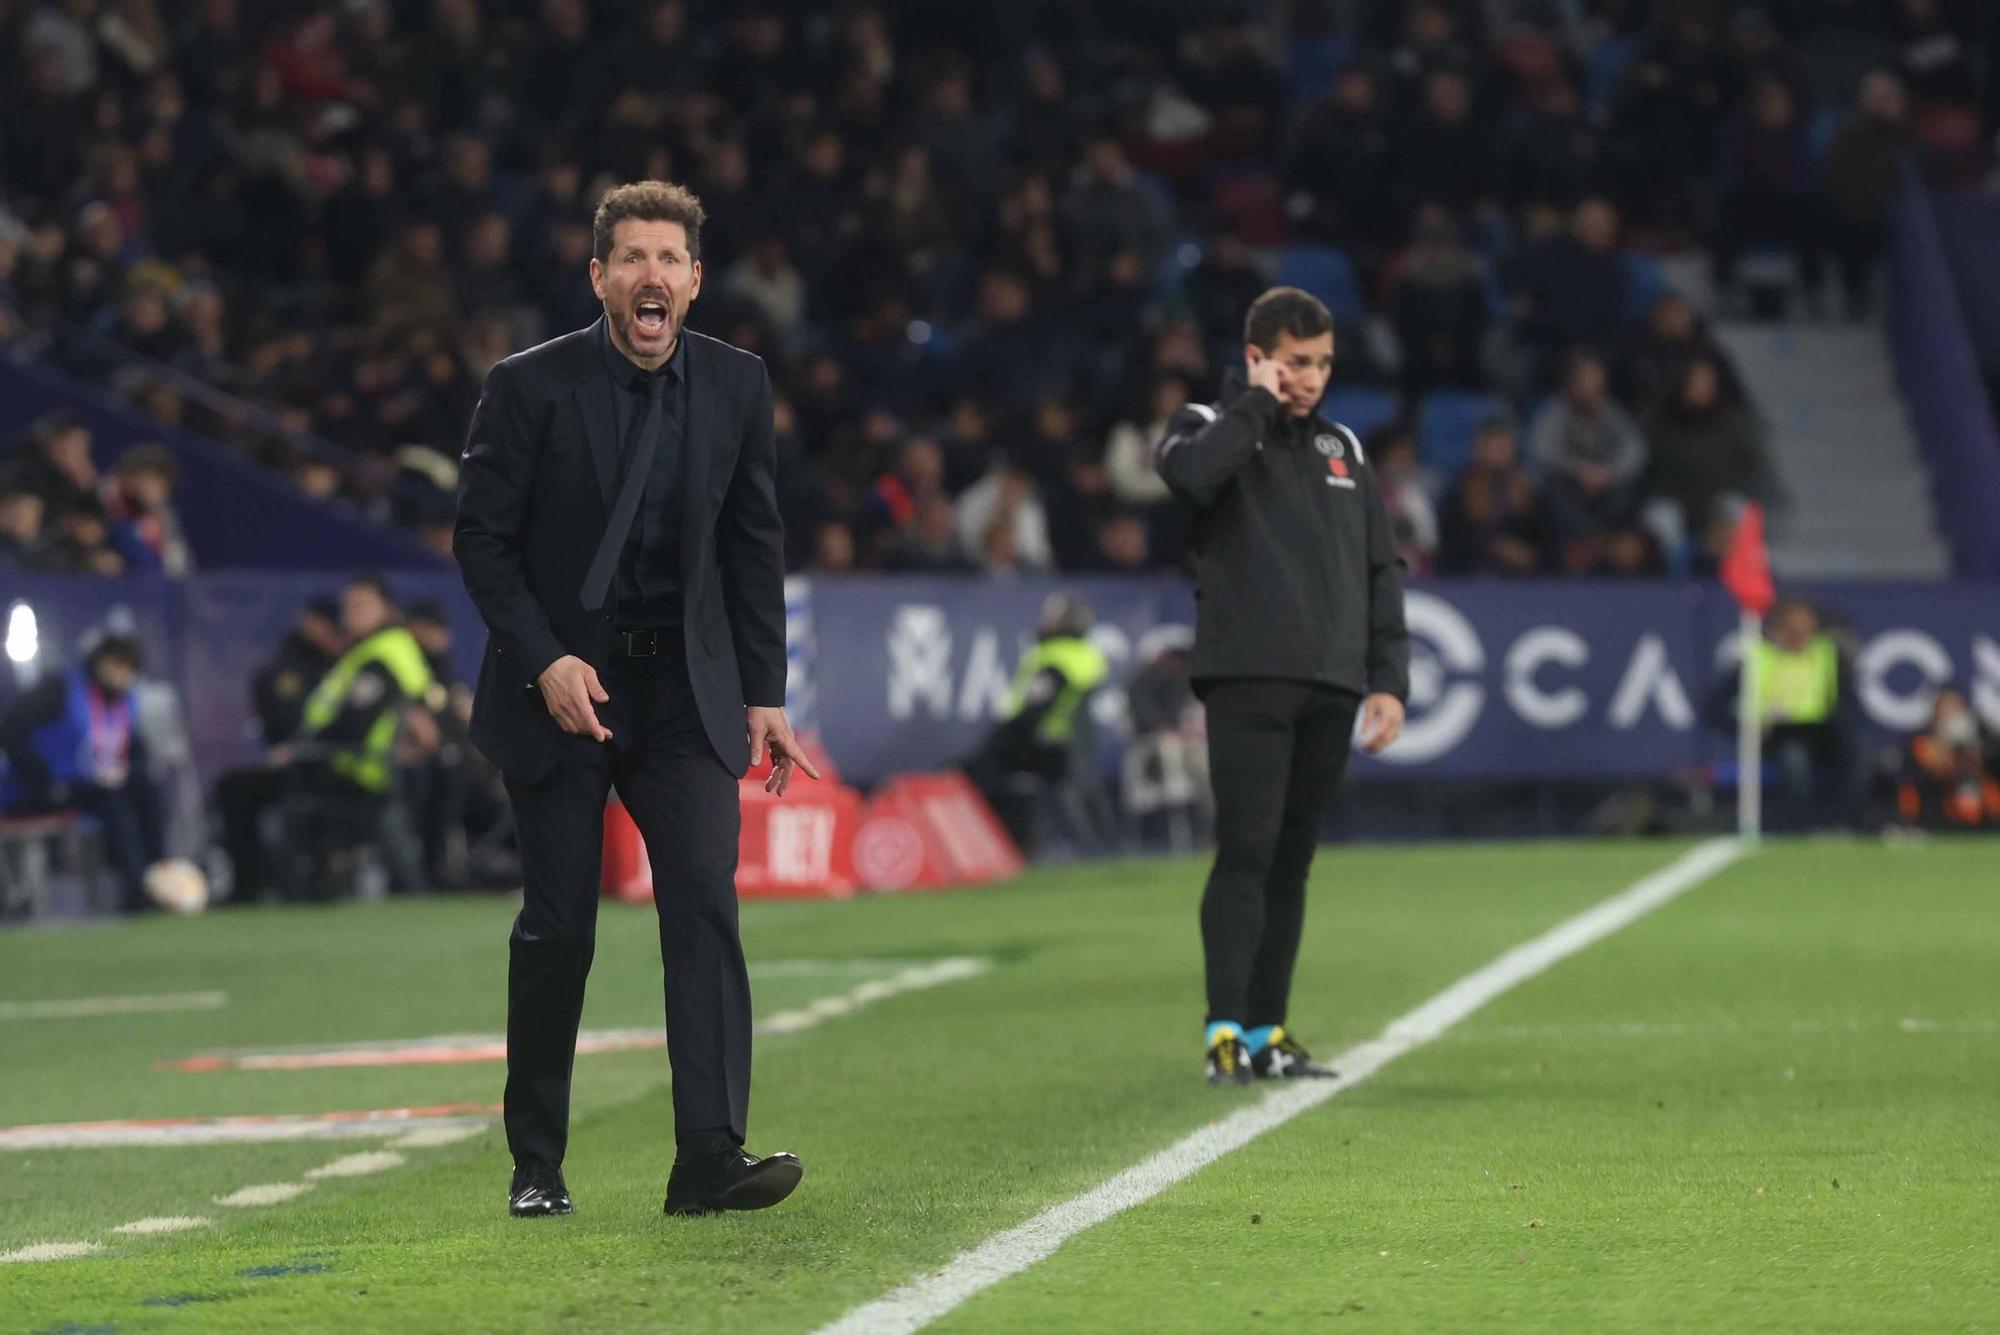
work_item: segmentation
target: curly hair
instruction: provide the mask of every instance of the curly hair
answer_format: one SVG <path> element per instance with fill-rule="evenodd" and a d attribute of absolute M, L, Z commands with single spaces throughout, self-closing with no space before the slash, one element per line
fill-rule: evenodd
<path fill-rule="evenodd" d="M 705 211 L 698 197 L 682 185 L 658 180 L 646 180 L 620 185 L 607 190 L 599 202 L 593 218 L 593 252 L 600 264 L 608 263 L 616 225 L 621 221 L 632 220 L 681 223 L 685 229 L 690 260 L 700 259 L 700 231 L 705 219 Z"/>

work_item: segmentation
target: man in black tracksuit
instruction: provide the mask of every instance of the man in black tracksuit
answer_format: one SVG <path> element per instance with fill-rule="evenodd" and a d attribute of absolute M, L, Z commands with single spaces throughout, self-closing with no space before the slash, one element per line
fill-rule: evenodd
<path fill-rule="evenodd" d="M 1254 302 L 1246 320 L 1246 374 L 1231 372 L 1218 405 L 1190 405 L 1175 415 L 1155 452 L 1158 471 L 1193 515 L 1198 611 L 1191 677 L 1206 706 L 1219 847 L 1201 908 L 1208 992 L 1207 1073 L 1213 1084 L 1243 1084 L 1255 1077 L 1328 1076 L 1283 1029 L 1303 917 L 1305 884 L 1321 823 L 1346 767 L 1357 711 L 1365 750 L 1379 752 L 1401 732 L 1409 675 L 1402 572 L 1376 479 L 1354 432 L 1315 413 L 1333 362 L 1332 320 L 1321 302 L 1296 288 L 1276 288 Z"/>

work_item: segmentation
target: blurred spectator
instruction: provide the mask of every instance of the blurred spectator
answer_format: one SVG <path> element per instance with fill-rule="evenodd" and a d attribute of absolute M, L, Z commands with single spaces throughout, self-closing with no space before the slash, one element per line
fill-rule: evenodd
<path fill-rule="evenodd" d="M 1417 439 L 1406 427 L 1392 426 L 1374 434 L 1366 447 L 1394 533 L 1396 548 L 1413 578 L 1426 577 L 1436 568 L 1440 541 L 1438 516 L 1419 462 Z M 1475 437 L 1475 463 L 1478 457 Z"/>
<path fill-rule="evenodd" d="M 1170 373 L 1204 396 L 1240 341 L 1240 313 L 1283 267 L 1326 259 L 1299 246 L 1339 246 L 1365 319 L 1343 343 L 1340 386 L 1393 382 L 1399 340 L 1404 400 L 1444 388 L 1525 401 L 1551 384 L 1569 347 L 1619 354 L 1618 396 L 1641 410 L 1681 377 L 1683 354 L 1717 356 L 1674 306 L 1628 347 L 1629 301 L 1650 279 L 1620 245 L 1669 254 L 1706 237 L 1724 268 L 1748 245 L 1836 258 L 1852 302 L 1867 297 L 1896 150 L 1907 134 L 1951 171 L 1981 167 L 1981 66 L 1960 6 L 1926 0 L 1843 6 L 1672 4 L 1419 3 L 1226 6 L 1196 15 L 1035 23 L 1016 60 L 952 51 L 984 30 L 940 23 L 924 6 L 767 6 L 719 20 L 686 0 L 486 6 L 468 0 L 299 6 L 0 3 L 0 165 L 0 331 L 150 413 L 235 444 L 315 497 L 340 498 L 438 539 L 441 521 L 388 456 L 410 447 L 454 457 L 480 378 L 499 355 L 593 321 L 588 210 L 606 182 L 651 173 L 687 181 L 705 197 L 708 286 L 692 326 L 758 352 L 792 413 L 780 499 L 805 559 L 823 521 L 846 523 L 870 566 L 911 536 L 868 532 L 861 495 L 906 438 L 940 443 L 948 502 L 978 484 L 1004 441 L 1051 511 L 1082 516 L 1064 560 L 1105 561 L 1098 530 L 1119 507 L 1151 507 L 1128 430 L 1104 458 L 1110 499 L 1072 494 L 1073 451 L 1046 451 L 1023 422 L 1056 397 L 1077 410 L 1067 439 L 1099 439 L 1130 397 Z M 1819 31 L 1856 27 L 1912 89 L 1907 116 L 1887 72 L 1863 81 L 1860 111 L 1806 101 L 1852 79 Z M 1038 568 L 1037 540 L 1010 512 L 1005 526 L 960 542 L 1001 569 Z M 126 362 L 151 356 L 274 415 L 222 409 Z M 1801 187 L 1818 127 L 1838 124 L 1823 180 Z M 1183 544 L 1150 513 L 1149 562 L 1171 565 Z M 70 499 L 40 485 L 47 529 L 65 529 Z M 1133 431 L 1154 420 L 1147 404 L 1126 410 Z"/>
<path fill-rule="evenodd" d="M 1113 574 L 1139 573 L 1147 564 L 1150 552 L 1148 528 L 1143 518 L 1127 510 L 1111 510 L 1100 519 L 1095 528 L 1096 551 L 1087 559 L 1078 563 L 1075 568 Z"/>
<path fill-rule="evenodd" d="M 856 565 L 856 550 L 852 531 L 844 522 L 830 521 L 821 524 L 816 531 L 812 568 L 819 573 L 841 573 L 852 571 Z"/>
<path fill-rule="evenodd" d="M 161 444 L 142 444 L 131 447 L 118 457 L 107 486 L 106 505 L 111 524 L 111 540 L 131 573 L 157 572 L 177 577 L 187 575 L 194 565 L 172 498 L 181 478 L 178 459 Z"/>
<path fill-rule="evenodd" d="M 1809 292 L 1817 288 L 1821 252 L 1816 233 L 1809 147 L 1806 130 L 1793 90 L 1781 79 L 1766 76 L 1751 89 L 1745 107 L 1726 133 L 1722 152 L 1720 209 L 1713 241 L 1718 285 L 1728 287 L 1734 280 L 1738 260 L 1747 250 L 1768 249 L 1786 252 L 1797 260 Z"/>
<path fill-rule="evenodd" d="M 338 601 L 329 597 L 316 597 L 305 604 L 279 644 L 274 657 L 256 672 L 251 683 L 252 707 L 259 724 L 261 743 L 268 748 L 284 745 L 296 738 L 303 715 L 305 701 L 345 646 Z"/>
<path fill-rule="evenodd" d="M 1482 359 L 1488 321 L 1485 269 L 1479 259 L 1461 243 L 1450 214 L 1440 205 L 1427 205 L 1419 209 L 1414 228 L 1414 242 L 1393 267 L 1389 281 L 1394 324 L 1401 349 L 1403 393 L 1412 403 L 1437 388 L 1479 390 L 1486 382 Z"/>
<path fill-rule="evenodd" d="M 951 502 L 941 494 L 933 494 L 916 501 L 913 519 L 899 531 L 885 558 L 884 565 L 887 570 L 917 574 L 970 574 L 977 568 L 961 553 L 956 518 Z"/>
<path fill-rule="evenodd" d="M 111 633 L 96 641 L 77 668 L 47 677 L 9 702 L 0 717 L 0 812 L 78 811 L 98 820 L 126 913 L 146 909 L 145 872 L 163 856 L 160 797 L 151 780 L 145 744 L 134 724 L 134 689 L 143 657 L 136 639 Z"/>
<path fill-rule="evenodd" d="M 1020 408 L 1069 392 L 1069 369 L 1063 335 L 1035 310 L 1029 286 L 1020 274 L 996 269 L 984 275 L 979 283 L 978 316 L 967 338 L 960 362 L 972 388 L 986 398 Z"/>
<path fill-rule="evenodd" d="M 28 430 L 28 450 L 21 466 L 23 483 L 41 495 L 52 514 L 66 510 L 72 503 L 95 497 L 101 480 L 92 457 L 92 433 L 74 413 L 62 409 L 37 419 Z"/>
<path fill-rule="evenodd" d="M 1906 96 L 1899 80 L 1885 71 L 1873 71 L 1861 81 L 1858 103 L 1842 124 L 1829 149 L 1823 170 L 1828 242 L 1838 265 L 1850 315 L 1860 319 L 1871 311 L 1875 276 L 1886 246 L 1888 213 L 1901 181 L 1902 161 L 1910 145 Z"/>
<path fill-rule="evenodd" d="M 750 300 L 766 316 L 788 346 L 796 344 L 803 331 L 806 309 L 806 287 L 804 278 L 791 262 L 782 237 L 775 233 L 768 233 L 750 244 L 747 255 L 724 275 L 724 289 Z"/>
<path fill-rule="evenodd" d="M 920 507 L 931 499 L 943 497 L 944 456 L 935 442 L 927 438 L 916 438 L 902 445 L 894 468 L 878 476 L 869 488 L 860 517 L 867 529 L 862 548 L 874 555 L 885 553 L 914 522 Z"/>
<path fill-rule="evenodd" d="M 1583 347 L 1608 355 L 1621 340 L 1630 282 L 1625 256 L 1617 249 L 1618 217 L 1611 203 L 1601 198 L 1588 198 L 1576 207 L 1570 232 L 1555 234 L 1523 255 L 1516 278 L 1515 306 L 1520 321 L 1519 338 L 1528 349 L 1549 364 L 1562 349 Z"/>
<path fill-rule="evenodd" d="M 17 468 L 0 471 L 0 573 L 29 573 L 37 569 L 42 555 L 46 504 L 41 494 L 32 488 Z"/>
<path fill-rule="evenodd" d="M 1720 556 L 1743 501 L 1770 499 L 1771 476 L 1760 423 L 1749 411 L 1724 395 L 1719 369 L 1706 358 L 1697 358 L 1686 364 L 1677 393 L 1646 416 L 1646 430 L 1652 451 L 1647 490 L 1655 500 L 1672 506 L 1676 529 L 1710 557 Z"/>
<path fill-rule="evenodd" d="M 1115 255 L 1132 254 L 1147 272 L 1162 258 L 1170 225 L 1164 201 L 1141 181 L 1116 139 L 1099 135 L 1085 144 L 1083 160 L 1060 206 L 1077 278 L 1088 286 L 1103 274 Z"/>
<path fill-rule="evenodd" d="M 957 501 L 957 517 L 961 546 L 971 558 L 997 573 L 1011 572 L 1022 566 L 1044 571 L 1054 564 L 1047 516 L 1030 476 L 1011 461 L 1004 458 Z"/>
<path fill-rule="evenodd" d="M 1978 86 L 1974 54 L 1959 23 L 1947 12 L 1943 0 L 1899 0 L 1900 71 L 1915 100 L 1944 107 L 1971 105 L 1976 98 Z"/>
<path fill-rule="evenodd" d="M 1896 784 L 1898 814 L 1905 825 L 1940 831 L 1974 831 L 2000 828 L 2000 777 L 1996 777 L 1993 754 L 1962 691 L 1948 685 L 1938 692 L 1926 728 L 1905 742 Z"/>
<path fill-rule="evenodd" d="M 397 761 L 401 767 L 398 796 L 416 826 L 428 885 L 462 886 L 471 882 L 473 846 L 499 823 L 509 822 L 503 784 L 497 770 L 470 745 L 469 730 L 473 698 L 471 689 L 459 681 L 453 659 L 453 633 L 442 603 L 434 599 L 418 599 L 409 603 L 404 625 L 419 647 L 432 678 L 420 708 L 428 720 L 399 741 Z"/>
<path fill-rule="evenodd" d="M 1392 148 L 1376 77 L 1366 66 L 1358 63 L 1343 68 L 1325 99 L 1307 112 L 1297 135 L 1288 166 L 1288 176 L 1310 203 L 1309 223 L 1320 240 L 1373 249 L 1387 243 L 1396 225 L 1391 193 L 1399 160 Z M 1230 303 L 1231 325 L 1240 324 L 1240 314 L 1262 288 Z M 1241 334 L 1233 326 L 1224 337 Z"/>
<path fill-rule="evenodd" d="M 1168 420 L 1191 399 L 1187 381 L 1179 375 L 1163 374 L 1154 378 L 1140 414 L 1121 420 L 1113 427 L 1107 441 L 1104 460 L 1110 490 L 1117 499 L 1128 506 L 1148 507 L 1170 502 L 1170 494 L 1153 463 L 1154 448 L 1164 434 Z"/>
<path fill-rule="evenodd" d="M 1702 323 L 1692 303 L 1677 292 L 1661 294 L 1647 315 L 1646 321 L 1626 347 L 1618 363 L 1614 380 L 1614 392 L 1643 414 L 1679 393 L 1688 364 L 1697 359 L 1707 360 L 1717 372 L 1723 397 L 1733 403 L 1746 404 L 1748 400 L 1731 359 Z"/>
<path fill-rule="evenodd" d="M 1475 438 L 1473 458 L 1445 499 L 1439 525 L 1442 535 L 1439 570 L 1454 574 L 1530 575 L 1542 572 L 1548 564 L 1556 533 L 1547 510 L 1521 460 L 1512 423 L 1498 418 L 1483 425 Z"/>
<path fill-rule="evenodd" d="M 441 263 L 443 251 L 440 228 L 435 221 L 420 219 L 405 224 L 393 248 L 382 253 L 371 265 L 362 285 L 362 302 L 370 323 L 379 333 L 406 334 L 420 330 L 448 337 L 458 317 L 458 303 L 448 273 Z"/>
<path fill-rule="evenodd" d="M 1460 69 L 1447 66 L 1435 69 L 1423 76 L 1423 105 L 1414 119 L 1407 121 L 1397 144 L 1407 206 L 1439 204 L 1458 214 L 1492 201 L 1499 182 L 1498 141 L 1492 126 L 1475 116 L 1472 83 Z"/>
<path fill-rule="evenodd" d="M 1542 201 L 1567 210 L 1578 205 L 1601 175 L 1602 129 L 1587 113 L 1577 82 L 1568 77 L 1557 77 L 1545 83 L 1532 99 L 1531 115 L 1512 135 L 1507 154 L 1507 185 L 1510 199 L 1518 205 Z"/>
<path fill-rule="evenodd" d="M 44 569 L 51 573 L 82 575 L 120 576 L 128 573 L 125 559 L 111 544 L 112 529 L 106 506 L 96 495 L 85 494 L 67 499 L 56 512 L 55 529 L 51 543 L 45 548 Z"/>
<path fill-rule="evenodd" d="M 1648 447 L 1638 427 L 1620 405 L 1610 399 L 1605 367 L 1596 353 L 1579 347 L 1566 358 L 1560 391 L 1535 415 L 1528 432 L 1529 452 L 1542 477 L 1557 524 L 1566 542 L 1623 526 L 1635 509 L 1639 487 L 1648 459 Z"/>

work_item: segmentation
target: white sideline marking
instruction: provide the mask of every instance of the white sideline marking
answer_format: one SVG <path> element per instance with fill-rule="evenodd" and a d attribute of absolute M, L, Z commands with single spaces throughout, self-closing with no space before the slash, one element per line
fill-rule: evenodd
<path fill-rule="evenodd" d="M 505 1061 L 505 1034 L 472 1034 L 355 1042 L 246 1052 L 217 1052 L 161 1064 L 171 1069 L 194 1072 L 221 1070 L 293 1070 L 356 1067 L 463 1064 Z M 863 981 L 844 992 L 818 997 L 800 1008 L 774 1013 L 756 1025 L 755 1033 L 768 1036 L 800 1032 L 889 997 L 973 977 L 990 969 L 991 961 L 975 957 L 949 957 L 912 963 L 888 977 Z M 585 1030 L 578 1035 L 577 1055 L 659 1049 L 667 1046 L 664 1028 Z"/>
<path fill-rule="evenodd" d="M 344 1156 L 307 1172 L 304 1177 L 312 1180 L 357 1177 L 385 1171 L 407 1162 L 405 1155 L 391 1151 L 370 1151 Z"/>
<path fill-rule="evenodd" d="M 227 994 L 219 991 L 153 995 L 111 996 L 25 1001 L 0 1001 L 0 1021 L 68 1018 L 145 1013 L 221 1009 L 227 1005 Z"/>
<path fill-rule="evenodd" d="M 1081 1195 L 1047 1209 L 1022 1224 L 995 1235 L 937 1269 L 821 1327 L 816 1335 L 908 1335 L 937 1320 L 980 1292 L 1050 1256 L 1071 1236 L 1153 1197 L 1225 1155 L 1364 1080 L 1400 1056 L 1428 1043 L 1491 1000 L 1667 903 L 1742 856 L 1745 848 L 1732 838 L 1704 842 L 1664 868 L 1481 967 L 1386 1027 L 1382 1034 L 1332 1058 L 1341 1078 L 1294 1083 L 1193 1133 Z"/>
<path fill-rule="evenodd" d="M 139 1219 L 116 1227 L 111 1231 L 120 1234 L 148 1235 L 186 1231 L 206 1226 L 211 1222 L 208 1218 L 193 1216 L 169 1216 Z"/>
<path fill-rule="evenodd" d="M 79 1258 L 91 1255 L 103 1250 L 102 1244 L 92 1241 L 60 1242 L 36 1244 L 0 1254 L 0 1263 L 31 1262 L 41 1262 Z"/>
<path fill-rule="evenodd" d="M 226 1195 L 214 1198 L 215 1205 L 229 1207 L 254 1207 L 280 1203 L 294 1198 L 312 1189 L 311 1183 L 273 1183 L 245 1187 Z"/>
<path fill-rule="evenodd" d="M 0 1128 L 0 1151 L 122 1147 L 168 1147 L 230 1143 L 266 1143 L 328 1139 L 363 1139 L 401 1135 L 415 1124 L 482 1130 L 500 1110 L 496 1105 L 466 1104 L 433 1107 L 333 1113 L 317 1115 L 263 1115 L 31 1125 Z"/>

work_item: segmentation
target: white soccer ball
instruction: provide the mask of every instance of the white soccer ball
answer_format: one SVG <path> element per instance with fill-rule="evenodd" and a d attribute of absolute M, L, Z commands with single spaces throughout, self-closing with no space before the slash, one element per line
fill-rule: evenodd
<path fill-rule="evenodd" d="M 209 887 L 204 873 L 193 863 L 184 859 L 167 859 L 152 865 L 145 873 L 144 887 L 149 897 L 162 908 L 181 913 L 199 913 L 207 907 L 209 900 Z"/>

